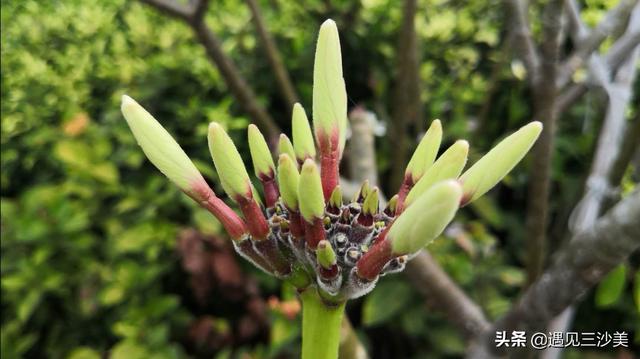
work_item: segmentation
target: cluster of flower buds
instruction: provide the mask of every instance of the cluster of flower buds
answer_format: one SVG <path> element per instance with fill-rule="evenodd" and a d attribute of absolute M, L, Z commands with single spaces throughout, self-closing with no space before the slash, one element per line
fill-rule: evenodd
<path fill-rule="evenodd" d="M 442 137 L 442 128 L 439 120 L 433 121 L 410 160 L 399 192 L 381 210 L 379 190 L 365 182 L 351 201 L 345 201 L 339 182 L 339 163 L 344 149 L 347 120 L 347 97 L 342 72 L 342 63 L 338 32 L 334 21 L 328 20 L 321 27 L 316 49 L 313 82 L 313 133 L 303 106 L 296 104 L 292 112 L 293 143 L 283 133 L 278 144 L 277 167 L 265 139 L 257 127 L 251 124 L 248 128 L 248 140 L 255 174 L 263 189 L 264 203 L 253 185 L 236 147 L 221 125 L 214 122 L 209 125 L 208 136 L 209 149 L 224 191 L 239 207 L 242 218 L 215 194 L 185 153 L 167 131 L 145 110 L 129 97 L 123 96 L 122 111 L 136 139 L 151 162 L 187 194 L 219 220 L 231 237 L 238 253 L 266 272 L 291 282 L 300 289 L 315 285 L 326 299 L 340 301 L 360 296 L 371 290 L 380 276 L 401 271 L 412 256 L 442 233 L 459 208 L 477 199 L 499 182 L 526 154 L 540 134 L 541 124 L 537 122 L 530 123 L 502 141 L 476 163 L 463 173 L 467 158 L 468 143 L 462 140 L 455 142 L 436 159 Z"/>

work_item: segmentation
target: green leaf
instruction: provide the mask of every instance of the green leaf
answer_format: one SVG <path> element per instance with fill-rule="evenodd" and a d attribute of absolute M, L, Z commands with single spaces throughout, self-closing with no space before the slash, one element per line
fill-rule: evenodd
<path fill-rule="evenodd" d="M 57 159 L 70 166 L 85 170 L 91 166 L 91 160 L 88 155 L 92 151 L 88 144 L 78 141 L 64 140 L 59 142 L 55 145 L 53 153 Z"/>
<path fill-rule="evenodd" d="M 29 318 L 33 312 L 40 301 L 43 293 L 39 290 L 32 288 L 28 295 L 20 300 L 17 310 L 17 318 L 22 322 L 26 322 Z"/>
<path fill-rule="evenodd" d="M 438 351 L 444 354 L 443 357 L 464 357 L 466 346 L 466 344 L 462 336 L 451 327 L 446 327 L 439 330 L 429 330 L 429 338 L 435 343 L 437 343 Z"/>
<path fill-rule="evenodd" d="M 87 347 L 78 347 L 71 352 L 67 358 L 68 359 L 101 359 L 102 357 L 99 352 L 96 351 L 91 348 Z"/>
<path fill-rule="evenodd" d="M 408 303 L 411 296 L 411 289 L 405 282 L 398 280 L 383 280 L 377 285 L 376 289 L 369 294 L 366 298 L 363 306 L 362 319 L 363 325 L 368 326 L 375 326 L 383 323 L 393 318 L 397 318 Z"/>
<path fill-rule="evenodd" d="M 104 162 L 95 165 L 91 170 L 91 173 L 93 176 L 95 178 L 106 184 L 114 185 L 118 184 L 119 180 L 119 173 L 116 166 L 112 163 L 108 162 Z"/>
<path fill-rule="evenodd" d="M 113 359 L 141 359 L 153 357 L 147 348 L 131 340 L 125 340 L 117 344 L 111 351 L 110 358 Z"/>
<path fill-rule="evenodd" d="M 635 274 L 634 285 L 634 290 L 633 295 L 637 310 L 640 314 L 640 270 L 637 270 Z"/>
<path fill-rule="evenodd" d="M 620 298 L 625 288 L 627 268 L 625 264 L 621 264 L 606 275 L 605 277 L 598 285 L 595 296 L 596 305 L 599 307 L 607 307 L 616 303 Z"/>
<path fill-rule="evenodd" d="M 125 289 L 121 284 L 115 283 L 107 287 L 102 290 L 99 295 L 99 299 L 102 304 L 106 306 L 110 306 L 120 303 L 124 298 L 125 293 Z"/>
<path fill-rule="evenodd" d="M 492 197 L 484 196 L 479 198 L 470 205 L 473 212 L 489 225 L 497 229 L 503 229 L 505 226 L 505 219 L 496 199 Z"/>

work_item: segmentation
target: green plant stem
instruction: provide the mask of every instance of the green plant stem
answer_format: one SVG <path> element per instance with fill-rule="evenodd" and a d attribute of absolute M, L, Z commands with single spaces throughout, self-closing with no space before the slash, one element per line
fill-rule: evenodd
<path fill-rule="evenodd" d="M 302 268 L 298 266 L 294 266 L 292 272 L 287 281 L 294 286 L 299 290 L 302 290 L 308 287 L 310 283 L 309 275 Z"/>
<path fill-rule="evenodd" d="M 302 321 L 302 359 L 334 359 L 338 358 L 338 352 L 340 341 L 341 324 L 344 312 L 345 302 L 340 303 L 334 306 L 329 306 L 324 303 L 319 296 L 315 287 L 311 287 L 301 293 L 303 314 Z"/>

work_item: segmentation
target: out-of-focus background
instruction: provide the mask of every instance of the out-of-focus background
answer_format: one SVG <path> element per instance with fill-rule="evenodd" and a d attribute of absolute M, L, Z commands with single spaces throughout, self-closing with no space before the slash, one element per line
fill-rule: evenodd
<path fill-rule="evenodd" d="M 126 93 L 141 102 L 175 137 L 218 193 L 222 193 L 206 146 L 206 128 L 211 120 L 226 125 L 249 166 L 246 126 L 254 121 L 188 24 L 137 1 L 113 0 L 26 1 L 2 1 L 2 100 L 1 159 L 2 309 L 2 358 L 229 358 L 296 357 L 299 353 L 299 307 L 294 291 L 250 266 L 234 254 L 218 222 L 179 191 L 144 158 L 119 111 L 120 97 Z M 393 194 L 408 156 L 431 119 L 442 119 L 446 145 L 462 137 L 471 141 L 471 163 L 501 138 L 533 118 L 532 91 L 527 82 L 526 64 L 516 57 L 508 36 L 512 18 L 502 1 L 419 0 L 408 11 L 402 1 L 386 0 L 341 1 L 211 0 L 204 20 L 220 45 L 275 126 L 289 133 L 291 97 L 281 91 L 249 4 L 255 5 L 293 85 L 294 94 L 310 114 L 315 39 L 321 22 L 332 17 L 339 26 L 350 109 L 358 106 L 370 112 L 369 121 L 375 132 L 376 160 L 382 191 Z M 525 224 L 532 154 L 484 199 L 461 211 L 445 234 L 429 250 L 446 272 L 495 320 L 507 311 L 526 285 L 527 248 Z M 348 304 L 347 312 L 356 333 L 373 358 L 446 358 L 463 356 L 466 345 L 463 337 L 402 274 L 384 277 L 372 294 Z M 550 178 L 548 252 L 553 252 L 569 238 L 568 219 L 583 193 L 608 105 L 602 91 L 590 88 L 558 115 Z M 624 358 L 638 348 L 640 316 L 632 293 L 640 291 L 636 273 L 640 260 L 637 252 L 584 298 L 576 308 L 572 331 L 628 331 L 631 348 L 567 348 L 565 357 Z M 581 18 L 586 27 L 595 27 L 618 2 L 611 0 L 581 0 Z M 637 81 L 629 83 L 631 98 L 623 113 L 629 121 L 638 114 L 639 93 Z M 541 7 L 529 8 L 533 37 L 541 37 Z M 638 162 L 623 171 L 622 189 L 629 190 L 637 179 Z M 403 24 L 408 12 L 414 15 L 414 41 L 403 41 Z M 418 88 L 416 101 L 404 97 L 398 86 Z M 402 76 L 409 65 L 416 69 L 415 85 Z M 586 81 L 587 70 L 578 68 L 569 81 Z M 610 48 L 619 32 L 599 45 L 602 52 Z"/>

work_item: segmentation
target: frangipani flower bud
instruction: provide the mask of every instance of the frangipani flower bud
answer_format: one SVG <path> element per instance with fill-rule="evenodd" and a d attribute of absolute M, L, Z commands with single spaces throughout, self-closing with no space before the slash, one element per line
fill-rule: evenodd
<path fill-rule="evenodd" d="M 369 215 L 373 215 L 378 212 L 379 196 L 379 192 L 377 186 L 368 193 L 364 200 L 362 208 L 362 213 Z"/>
<path fill-rule="evenodd" d="M 324 200 L 319 172 L 315 163 L 312 159 L 307 159 L 302 166 L 298 188 L 298 199 L 304 199 L 299 201 L 299 209 L 305 223 L 305 233 L 307 244 L 311 249 L 315 249 L 318 243 L 325 238 L 325 234 L 323 221 L 325 208 L 325 204 Z"/>
<path fill-rule="evenodd" d="M 273 178 L 275 175 L 275 166 L 268 146 L 264 137 L 258 128 L 253 124 L 248 125 L 248 138 L 250 151 L 256 176 L 261 179 L 266 178 Z"/>
<path fill-rule="evenodd" d="M 334 265 L 335 265 L 337 261 L 335 252 L 332 247 L 330 242 L 327 240 L 323 240 L 318 243 L 316 254 L 317 260 L 319 265 L 326 269 L 330 269 Z"/>
<path fill-rule="evenodd" d="M 342 62 L 339 38 L 337 27 L 334 21 L 328 19 L 321 26 L 316 49 L 314 66 L 313 87 L 313 116 L 315 137 L 319 148 L 324 198 L 328 199 L 333 189 L 338 183 L 338 168 L 346 137 L 347 115 L 347 103 L 346 88 L 342 72 Z"/>
<path fill-rule="evenodd" d="M 389 200 L 383 212 L 388 216 L 393 218 L 396 214 L 399 196 L 396 194 L 390 199 Z"/>
<path fill-rule="evenodd" d="M 353 198 L 352 202 L 358 202 L 362 203 L 370 191 L 371 190 L 371 186 L 368 179 L 365 179 L 360 187 L 356 193 L 355 192 Z"/>
<path fill-rule="evenodd" d="M 285 134 L 281 134 L 279 140 L 278 144 L 278 148 L 279 154 L 286 154 L 292 158 L 290 159 L 296 159 L 295 151 L 293 146 L 289 138 Z M 296 162 L 296 166 L 297 168 L 297 164 Z"/>
<path fill-rule="evenodd" d="M 379 188 L 375 187 L 366 191 L 366 195 L 363 200 L 361 213 L 357 217 L 357 223 L 362 226 L 367 227 L 371 227 L 374 222 L 374 217 L 378 211 L 379 198 L 378 193 L 378 189 Z"/>
<path fill-rule="evenodd" d="M 236 213 L 217 197 L 186 154 L 169 133 L 143 108 L 129 96 L 124 95 L 122 99 L 121 110 L 136 140 L 149 160 L 166 176 L 183 191 L 214 215 L 222 224 L 231 237 L 235 240 L 243 240 L 247 231 L 246 224 Z"/>
<path fill-rule="evenodd" d="M 288 154 L 281 154 L 278 163 L 278 181 L 280 189 L 281 197 L 285 205 L 290 209 L 296 211 L 298 210 L 298 194 L 299 174 L 294 162 Z"/>
<path fill-rule="evenodd" d="M 304 109 L 299 103 L 296 103 L 293 108 L 292 119 L 292 125 L 293 145 L 295 152 L 298 161 L 303 162 L 308 158 L 315 158 L 316 153 L 314 141 L 308 119 Z"/>
<path fill-rule="evenodd" d="M 181 189 L 190 194 L 195 194 L 193 187 L 203 185 L 207 186 L 205 180 L 192 162 L 183 150 L 170 134 L 158 123 L 156 119 L 134 100 L 125 94 L 122 98 L 121 110 L 134 136 L 148 159 L 167 177 Z"/>
<path fill-rule="evenodd" d="M 336 253 L 333 248 L 329 240 L 321 240 L 318 244 L 316 251 L 316 258 L 318 269 L 318 281 L 317 281 L 321 288 L 331 294 L 337 294 L 343 279 L 338 275 L 342 272 L 338 266 Z"/>
<path fill-rule="evenodd" d="M 208 142 L 210 153 L 213 159 L 214 165 L 218 174 L 225 192 L 233 199 L 237 201 L 238 196 L 251 198 L 253 196 L 251 183 L 242 159 L 233 142 L 224 129 L 216 121 L 209 124 L 208 138 Z"/>
<path fill-rule="evenodd" d="M 280 195 L 278 187 L 275 178 L 275 166 L 269 149 L 263 135 L 255 125 L 251 124 L 248 128 L 248 139 L 255 172 L 263 187 L 266 205 L 267 209 L 273 207 L 277 201 Z"/>
<path fill-rule="evenodd" d="M 122 110 L 138 142 L 153 164 L 190 196 L 219 219 L 234 240 L 234 246 L 239 253 L 267 272 L 292 283 L 304 296 L 311 292 L 313 298 L 338 305 L 349 299 L 360 297 L 371 290 L 380 276 L 402 271 L 411 254 L 416 252 L 438 236 L 452 219 L 460 205 L 476 199 L 499 181 L 527 152 L 541 131 L 541 125 L 536 122 L 526 126 L 500 143 L 456 181 L 465 164 L 468 151 L 467 141 L 458 141 L 434 162 L 442 139 L 441 121 L 433 121 L 407 166 L 402 186 L 383 211 L 379 211 L 380 196 L 377 188 L 365 181 L 352 201 L 343 202 L 343 193 L 338 185 L 340 160 L 344 149 L 347 120 L 347 101 L 338 33 L 335 22 L 328 20 L 322 25 L 315 54 L 313 100 L 313 133 L 301 104 L 295 104 L 292 113 L 293 144 L 286 135 L 281 135 L 278 145 L 279 157 L 277 170 L 264 137 L 253 124 L 248 127 L 248 136 L 253 168 L 264 189 L 266 209 L 262 207 L 237 149 L 225 131 L 216 122 L 209 126 L 209 148 L 224 189 L 240 208 L 247 223 L 218 198 L 176 142 L 149 114 L 128 97 L 123 98 Z M 314 141 L 317 145 L 319 168 L 315 162 L 316 152 Z M 333 310 L 318 303 L 321 310 Z M 341 321 L 337 316 L 334 325 Z"/>
<path fill-rule="evenodd" d="M 408 207 L 412 202 L 423 194 L 432 186 L 438 182 L 448 179 L 456 179 L 460 174 L 466 164 L 469 146 L 468 142 L 464 140 L 458 140 L 446 150 L 426 172 L 422 177 L 415 185 L 409 193 L 404 203 L 403 207 Z"/>
<path fill-rule="evenodd" d="M 441 143 L 442 135 L 442 126 L 439 119 L 434 120 L 417 147 L 408 164 L 405 173 L 405 177 L 411 176 L 412 183 L 416 183 L 430 167 L 433 163 L 437 155 Z"/>
<path fill-rule="evenodd" d="M 258 202 L 259 198 L 254 194 L 254 190 L 241 157 L 231 139 L 221 126 L 215 122 L 209 124 L 208 140 L 209 148 L 215 167 L 217 171 L 223 187 L 227 193 L 239 206 L 246 220 L 248 219 L 247 224 L 249 231 L 255 240 L 265 240 L 269 232 L 269 227 Z"/>
<path fill-rule="evenodd" d="M 339 185 L 334 188 L 334 189 L 330 197 L 329 202 L 329 207 L 335 210 L 339 210 L 341 207 L 343 203 L 343 196 L 342 191 L 340 186 Z M 337 214 L 339 213 L 334 213 Z"/>
<path fill-rule="evenodd" d="M 413 204 L 403 212 L 391 226 L 386 238 L 391 244 L 392 253 L 396 256 L 415 253 L 440 235 L 453 218 L 458 208 L 462 194 L 462 187 L 455 180 L 447 180 L 434 185 L 421 196 L 415 200 Z"/>
<path fill-rule="evenodd" d="M 304 199 L 299 204 L 301 214 L 306 221 L 310 222 L 317 218 L 322 218 L 324 215 L 324 211 L 325 203 L 322 194 L 322 190 L 319 173 L 316 165 L 310 158 L 304 162 L 300 175 L 300 178 L 298 186 L 298 198 Z"/>
<path fill-rule="evenodd" d="M 431 167 L 439 149 L 442 137 L 442 127 L 439 120 L 434 120 L 417 147 L 406 169 L 402 183 L 398 191 L 398 212 L 402 211 L 406 197 L 415 184 L 421 179 L 427 169 Z"/>
<path fill-rule="evenodd" d="M 509 173 L 531 148 L 539 136 L 542 130 L 542 123 L 535 121 L 524 126 L 517 131 L 500 142 L 462 175 L 459 180 L 462 185 L 464 195 L 462 199 L 461 206 L 469 203 L 475 200 L 484 194 L 493 187 L 505 176 Z"/>

